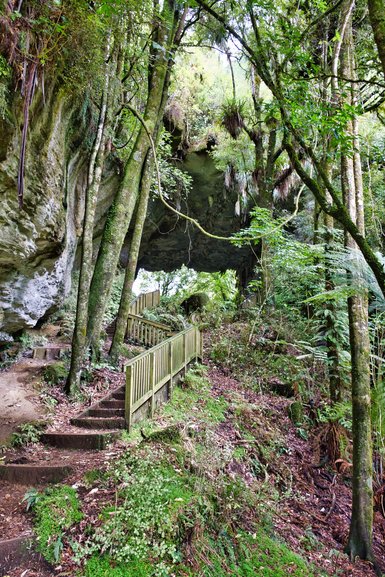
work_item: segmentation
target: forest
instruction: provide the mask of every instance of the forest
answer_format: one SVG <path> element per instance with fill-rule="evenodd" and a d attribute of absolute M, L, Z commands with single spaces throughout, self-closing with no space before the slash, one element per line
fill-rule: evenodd
<path fill-rule="evenodd" d="M 385 575 L 385 0 L 2 0 L 0 16 L 0 574 L 9 577 L 253 577 L 380 576 Z"/>

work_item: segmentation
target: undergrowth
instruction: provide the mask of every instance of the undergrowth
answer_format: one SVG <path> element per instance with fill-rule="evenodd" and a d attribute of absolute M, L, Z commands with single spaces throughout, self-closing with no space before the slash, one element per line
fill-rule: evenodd
<path fill-rule="evenodd" d="M 271 512 L 279 498 L 278 490 L 265 481 L 268 464 L 277 467 L 276 480 L 288 494 L 290 484 L 285 471 L 278 466 L 279 456 L 286 447 L 276 430 L 269 427 L 262 408 L 242 402 L 236 395 L 233 400 L 213 395 L 204 366 L 197 366 L 188 372 L 180 386 L 174 388 L 172 400 L 164 407 L 156 419 L 134 427 L 134 432 L 129 439 L 130 447 L 103 472 L 98 470 L 87 473 L 84 479 L 88 495 L 90 488 L 113 495 L 106 504 L 103 500 L 92 508 L 92 518 L 83 520 L 80 540 L 71 540 L 73 559 L 78 565 L 81 577 L 222 577 L 226 575 L 237 577 L 262 576 L 277 577 L 289 574 L 299 577 L 313 577 L 312 568 L 272 535 L 270 514 L 263 510 L 267 502 Z M 234 428 L 243 445 L 233 444 L 220 433 L 221 425 Z M 234 473 L 238 468 L 246 474 Z"/>
<path fill-rule="evenodd" d="M 210 358 L 215 362 L 226 368 L 247 387 L 251 388 L 258 392 L 272 391 L 271 383 L 277 380 L 285 384 L 287 389 L 291 389 L 293 395 L 299 395 L 305 401 L 314 397 L 326 381 L 325 376 L 325 365 L 322 358 L 318 357 L 318 349 L 309 345 L 305 347 L 303 338 L 305 327 L 301 325 L 295 330 L 289 331 L 282 320 L 271 326 L 260 317 L 258 323 L 252 324 L 242 321 L 225 325 L 211 331 Z"/>
<path fill-rule="evenodd" d="M 71 487 L 64 485 L 46 489 L 44 493 L 35 495 L 32 507 L 34 514 L 34 526 L 38 544 L 37 549 L 49 563 L 59 562 L 63 544 L 64 531 L 81 520 L 83 516 L 80 510 L 80 505 L 76 491 Z"/>

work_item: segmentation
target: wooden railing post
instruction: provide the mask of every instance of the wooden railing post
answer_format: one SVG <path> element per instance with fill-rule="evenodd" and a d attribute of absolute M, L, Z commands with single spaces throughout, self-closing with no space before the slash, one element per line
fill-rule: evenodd
<path fill-rule="evenodd" d="M 203 360 L 203 332 L 201 331 L 199 331 L 200 351 L 200 357 L 201 363 Z"/>
<path fill-rule="evenodd" d="M 132 370 L 132 366 L 128 365 L 126 368 L 126 380 L 125 403 L 125 414 L 126 426 L 129 433 L 132 427 L 132 399 L 133 393 Z"/>
<path fill-rule="evenodd" d="M 155 379 L 155 355 L 153 351 L 151 354 L 150 352 L 150 383 L 152 391 L 151 400 L 151 417 L 153 417 L 155 408 L 155 384 L 156 386 Z"/>
<path fill-rule="evenodd" d="M 173 397 L 172 396 L 173 384 L 173 341 L 171 340 L 170 339 L 169 344 L 168 358 L 169 366 L 170 381 L 169 390 L 169 398 Z"/>
<path fill-rule="evenodd" d="M 183 336 L 183 373 L 185 377 L 186 375 L 187 370 L 186 367 L 187 363 L 187 359 L 186 340 L 186 333 L 184 333 Z"/>

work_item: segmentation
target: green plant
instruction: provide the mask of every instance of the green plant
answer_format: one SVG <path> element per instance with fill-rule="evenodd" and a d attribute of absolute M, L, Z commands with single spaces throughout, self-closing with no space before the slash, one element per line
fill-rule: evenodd
<path fill-rule="evenodd" d="M 339 424 L 349 431 L 352 432 L 352 412 L 351 405 L 349 401 L 342 401 L 329 405 L 325 405 L 317 411 L 317 417 L 320 423 L 334 422 Z"/>
<path fill-rule="evenodd" d="M 222 119 L 222 123 L 225 128 L 232 138 L 236 140 L 240 134 L 244 125 L 244 119 L 246 103 L 243 101 L 238 101 L 234 98 L 233 98 L 226 101 L 222 106 L 221 113 Z"/>
<path fill-rule="evenodd" d="M 46 489 L 44 493 L 34 496 L 35 501 L 33 505 L 34 519 L 34 527 L 38 542 L 37 549 L 49 563 L 53 563 L 59 561 L 63 545 L 63 538 L 65 530 L 81 520 L 83 516 L 80 510 L 80 506 L 76 491 L 71 487 L 64 485 Z"/>
<path fill-rule="evenodd" d="M 46 366 L 43 371 L 43 377 L 46 383 L 52 385 L 57 385 L 61 383 L 66 379 L 68 374 L 68 370 L 66 365 L 63 361 L 59 361 L 52 364 Z"/>
<path fill-rule="evenodd" d="M 37 489 L 33 488 L 30 488 L 25 494 L 22 500 L 22 502 L 26 502 L 26 510 L 28 511 L 34 507 L 38 501 L 41 496 Z"/>
<path fill-rule="evenodd" d="M 42 433 L 46 423 L 34 422 L 29 423 L 24 423 L 18 427 L 18 432 L 13 433 L 11 438 L 11 442 L 12 446 L 17 447 L 39 442 Z"/>

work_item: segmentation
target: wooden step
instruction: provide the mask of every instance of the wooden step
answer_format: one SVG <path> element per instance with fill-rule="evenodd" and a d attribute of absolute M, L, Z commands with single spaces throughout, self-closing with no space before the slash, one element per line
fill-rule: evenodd
<path fill-rule="evenodd" d="M 103 417 L 91 417 L 86 417 L 74 418 L 70 420 L 71 424 L 75 426 L 90 429 L 123 429 L 127 426 L 124 418 L 118 417 L 103 418 Z"/>
<path fill-rule="evenodd" d="M 103 450 L 107 447 L 109 443 L 120 437 L 120 431 L 112 431 L 107 433 L 68 433 L 64 432 L 46 433 L 41 436 L 41 442 L 53 446 L 60 448 L 86 450 Z"/>
<path fill-rule="evenodd" d="M 34 551 L 35 540 L 33 536 L 25 535 L 7 540 L 0 540 L 0 575 L 6 575 L 8 571 L 19 568 L 24 562 L 38 560 L 42 559 L 42 557 Z"/>
<path fill-rule="evenodd" d="M 113 392 L 111 396 L 111 400 L 124 400 L 125 398 L 125 391 L 121 391 L 120 390 Z"/>
<path fill-rule="evenodd" d="M 124 409 L 125 404 L 123 400 L 109 399 L 108 400 L 104 400 L 100 402 L 100 408 L 120 409 Z"/>
<path fill-rule="evenodd" d="M 64 346 L 37 347 L 33 349 L 33 358 L 41 360 L 56 360 L 61 358 L 65 353 L 69 351 L 70 347 L 69 345 L 62 345 Z"/>
<path fill-rule="evenodd" d="M 89 409 L 87 415 L 87 416 L 94 417 L 124 417 L 125 415 L 125 410 L 123 409 L 118 409 L 100 408 L 96 408 L 94 409 Z"/>
<path fill-rule="evenodd" d="M 47 465 L 25 464 L 5 464 L 0 466 L 0 479 L 12 483 L 25 485 L 45 483 L 56 483 L 61 481 L 72 472 L 72 468 L 68 466 L 58 465 Z"/>

